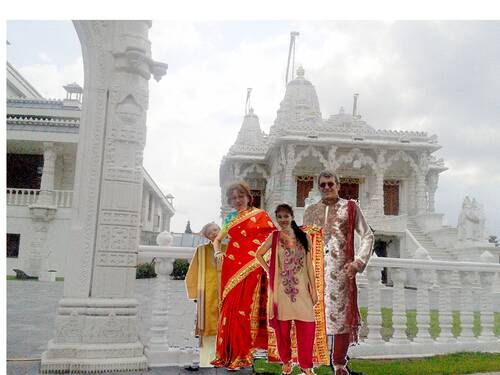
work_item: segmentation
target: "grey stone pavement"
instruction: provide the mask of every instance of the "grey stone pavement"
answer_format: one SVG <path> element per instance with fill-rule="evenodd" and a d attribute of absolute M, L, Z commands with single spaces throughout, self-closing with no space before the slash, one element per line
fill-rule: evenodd
<path fill-rule="evenodd" d="M 63 282 L 15 281 L 7 281 L 7 373 L 15 375 L 34 374 L 38 373 L 40 359 L 42 352 L 46 349 L 47 343 L 54 335 L 55 318 L 59 300 L 63 295 Z M 170 281 L 170 287 L 172 291 L 170 305 L 176 307 L 171 310 L 171 324 L 169 328 L 169 339 L 173 342 L 189 344 L 193 346 L 197 344 L 192 334 L 194 325 L 195 305 L 192 301 L 187 300 L 184 287 L 184 281 Z M 145 279 L 136 281 L 136 295 L 139 302 L 139 334 L 142 342 L 147 342 L 149 337 L 148 332 L 155 283 L 156 279 Z M 150 370 L 146 374 L 183 374 L 192 373 L 180 368 L 163 368 Z M 203 369 L 193 374 L 224 374 L 228 371 L 221 369 Z M 391 306 L 391 296 L 383 297 L 382 306 Z M 244 374 L 252 370 L 246 369 L 237 373 Z M 364 305 L 363 296 L 360 297 L 360 306 Z M 128 372 L 125 374 L 141 374 L 142 372 Z M 409 297 L 408 301 L 415 300 Z M 500 375 L 500 372 L 494 374 Z"/>

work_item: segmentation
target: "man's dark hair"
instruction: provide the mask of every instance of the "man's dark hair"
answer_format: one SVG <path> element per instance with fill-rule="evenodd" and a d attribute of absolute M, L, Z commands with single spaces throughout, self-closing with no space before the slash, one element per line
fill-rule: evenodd
<path fill-rule="evenodd" d="M 328 170 L 324 170 L 322 171 L 321 171 L 318 177 L 318 186 L 320 181 L 320 180 L 322 177 L 327 178 L 334 178 L 336 184 L 339 185 L 340 183 L 338 176 L 335 173 Z"/>

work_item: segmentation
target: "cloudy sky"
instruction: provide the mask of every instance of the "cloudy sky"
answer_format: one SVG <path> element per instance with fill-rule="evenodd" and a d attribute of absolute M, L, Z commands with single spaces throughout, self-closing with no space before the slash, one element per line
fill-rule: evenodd
<path fill-rule="evenodd" d="M 488 232 L 500 236 L 500 45 L 500 22 L 492 21 L 439 22 L 417 21 L 395 22 L 356 21 L 322 22 L 277 21 L 171 22 L 155 21 L 151 33 L 154 59 L 170 64 L 168 74 L 158 83 L 151 81 L 147 141 L 144 160 L 145 167 L 165 192 L 174 194 L 176 213 L 172 222 L 172 231 L 183 231 L 189 218 L 195 231 L 208 221 L 219 221 L 220 195 L 218 172 L 221 159 L 235 140 L 242 122 L 247 87 L 253 87 L 252 103 L 264 131 L 269 131 L 284 93 L 284 80 L 290 31 L 298 31 L 296 62 L 304 66 L 307 78 L 316 86 L 323 118 L 338 112 L 340 106 L 351 109 L 353 92 L 360 92 L 359 108 L 363 118 L 375 128 L 424 131 L 437 135 L 442 148 L 435 155 L 443 158 L 449 170 L 442 174 L 436 196 L 436 211 L 444 213 L 448 224 L 455 225 L 464 196 L 469 194 L 485 205 Z M 60 98 L 65 95 L 61 85 L 75 81 L 83 85 L 83 68 L 79 42 L 71 23 L 62 21 L 7 22 L 8 59 L 45 97 Z"/>

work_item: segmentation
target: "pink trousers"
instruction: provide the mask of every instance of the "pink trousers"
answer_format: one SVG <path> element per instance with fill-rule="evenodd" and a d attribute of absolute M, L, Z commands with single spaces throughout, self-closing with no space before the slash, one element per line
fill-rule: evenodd
<path fill-rule="evenodd" d="M 313 367 L 312 357 L 315 334 L 315 322 L 309 322 L 294 320 L 296 328 L 297 347 L 299 364 L 301 368 L 306 369 Z M 291 338 L 290 334 L 292 321 L 290 320 L 282 321 L 284 320 L 278 320 L 278 327 L 275 331 L 277 342 L 278 353 L 282 362 L 287 364 L 291 359 Z"/>

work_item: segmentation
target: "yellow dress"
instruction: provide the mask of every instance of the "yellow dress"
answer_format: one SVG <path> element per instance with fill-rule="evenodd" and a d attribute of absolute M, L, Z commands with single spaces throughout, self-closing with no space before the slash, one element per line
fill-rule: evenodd
<path fill-rule="evenodd" d="M 215 260 L 213 244 L 210 242 L 206 244 L 198 246 L 195 251 L 185 278 L 186 289 L 188 298 L 197 300 L 197 311 L 195 331 L 195 335 L 200 337 L 200 367 L 212 367 L 208 364 L 215 356 L 215 337 L 217 333 L 217 328 L 219 313 L 220 271 Z M 225 251 L 225 245 L 222 245 L 222 251 Z"/>

